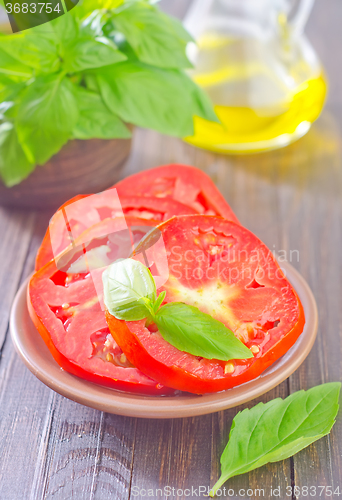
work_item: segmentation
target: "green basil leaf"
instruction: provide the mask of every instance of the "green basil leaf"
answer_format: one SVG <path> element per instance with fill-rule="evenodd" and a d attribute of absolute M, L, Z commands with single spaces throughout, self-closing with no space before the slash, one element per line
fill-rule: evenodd
<path fill-rule="evenodd" d="M 171 18 L 152 5 L 142 2 L 136 2 L 127 5 L 125 4 L 118 12 L 114 12 L 112 18 L 115 28 L 123 34 L 135 52 L 138 58 L 143 62 L 164 68 L 188 68 L 192 66 L 187 57 L 185 52 L 187 43 L 193 39 L 189 35 L 178 20 Z"/>
<path fill-rule="evenodd" d="M 32 68 L 21 62 L 16 59 L 9 54 L 1 48 L 1 43 L 2 39 L 0 35 L 0 76 L 2 80 L 5 75 L 10 79 L 12 79 L 8 81 L 9 85 L 11 81 L 22 81 L 30 79 L 32 76 L 33 71 Z"/>
<path fill-rule="evenodd" d="M 210 359 L 230 360 L 231 359 L 244 359 L 254 357 L 251 352 L 225 325 L 208 314 L 201 312 L 198 308 L 179 302 L 173 302 L 162 306 L 156 314 L 155 321 L 163 338 L 178 349 L 194 355 Z"/>
<path fill-rule="evenodd" d="M 29 86 L 23 94 L 19 107 L 16 125 L 19 139 L 27 156 L 31 161 L 43 165 L 53 155 L 58 152 L 71 136 L 71 133 L 76 124 L 78 116 L 77 104 L 73 92 L 73 87 L 71 83 L 67 78 L 60 74 L 55 74 L 51 75 L 42 75 L 36 78 L 34 82 Z"/>
<path fill-rule="evenodd" d="M 78 120 L 72 132 L 74 138 L 85 139 L 98 138 L 102 139 L 123 138 L 127 138 L 131 137 L 131 133 L 118 116 L 112 113 L 104 103 L 100 95 L 80 87 L 75 87 L 74 92 L 79 112 Z"/>
<path fill-rule="evenodd" d="M 153 305 L 154 312 L 156 313 L 160 307 L 165 298 L 166 294 L 166 291 L 162 291 L 159 295 L 157 299 Z"/>
<path fill-rule="evenodd" d="M 148 268 L 139 262 L 132 259 L 123 259 L 115 262 L 104 271 L 103 275 L 104 297 L 104 302 L 108 311 L 118 319 L 130 321 L 135 321 L 143 319 L 149 316 L 149 312 L 142 299 L 147 298 L 154 302 L 156 299 L 156 289 L 154 280 Z"/>
<path fill-rule="evenodd" d="M 36 34 L 44 33 L 47 30 L 51 30 L 51 34 L 54 35 L 61 45 L 66 46 L 78 37 L 79 33 L 78 25 L 75 19 L 71 14 L 71 12 L 68 12 L 44 25 L 35 27 Z"/>
<path fill-rule="evenodd" d="M 236 415 L 233 421 L 227 445 L 221 457 L 221 477 L 211 490 L 211 497 L 231 477 L 248 472 L 264 465 L 269 462 L 274 462 L 288 458 L 322 437 L 328 434 L 334 424 L 339 407 L 338 402 L 341 382 L 320 385 L 305 391 L 298 391 L 285 399 L 277 398 L 265 404 L 260 403 L 250 409 L 246 409 Z"/>
<path fill-rule="evenodd" d="M 88 37 L 79 39 L 66 48 L 63 68 L 70 73 L 92 68 L 97 68 L 102 66 L 114 64 L 126 60 L 126 56 L 118 50 L 114 43 L 104 37 L 98 37 L 95 39 Z"/>
<path fill-rule="evenodd" d="M 97 73 L 99 86 L 103 99 L 110 109 L 125 121 L 142 127 L 154 129 L 162 133 L 182 137 L 193 134 L 193 116 L 197 115 L 209 119 L 217 119 L 209 100 L 205 94 L 196 86 L 192 80 L 181 71 L 175 70 L 166 70 L 149 66 L 139 62 L 132 62 L 125 62 L 99 69 Z"/>
<path fill-rule="evenodd" d="M 49 32 L 42 32 L 38 37 L 34 29 L 30 29 L 24 34 L 20 33 L 11 35 L 0 36 L 0 50 L 5 52 L 12 57 L 24 64 L 24 67 L 27 66 L 34 68 L 39 72 L 51 73 L 57 71 L 60 66 L 60 60 L 58 54 L 58 43 L 54 36 Z"/>
<path fill-rule="evenodd" d="M 0 73 L 0 102 L 11 101 L 15 99 L 25 87 L 25 83 L 19 82 L 15 82 L 11 79 L 6 77 L 7 76 Z"/>
<path fill-rule="evenodd" d="M 80 26 L 80 29 L 82 36 L 90 36 L 94 37 L 99 36 L 104 36 L 104 27 L 108 22 L 111 16 L 110 11 L 104 10 L 95 10 L 83 20 Z"/>
<path fill-rule="evenodd" d="M 17 133 L 13 124 L 8 122 L 6 122 L 0 125 L 0 176 L 7 187 L 11 187 L 19 183 L 27 177 L 34 169 L 35 165 L 28 160 L 18 140 Z"/>

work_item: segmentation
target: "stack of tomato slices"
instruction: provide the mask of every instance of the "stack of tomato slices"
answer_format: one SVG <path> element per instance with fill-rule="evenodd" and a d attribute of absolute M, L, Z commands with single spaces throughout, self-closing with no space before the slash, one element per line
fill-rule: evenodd
<path fill-rule="evenodd" d="M 112 189 L 94 196 L 79 196 L 69 201 L 53 216 L 37 256 L 36 271 L 28 286 L 28 307 L 32 319 L 55 359 L 63 369 L 87 380 L 121 390 L 151 394 L 173 394 L 178 390 L 200 394 L 228 389 L 258 376 L 293 345 L 305 326 L 304 312 L 296 293 L 281 271 L 272 254 L 258 238 L 241 226 L 231 209 L 208 176 L 196 168 L 182 165 L 168 165 L 149 170 L 129 177 L 115 185 L 122 207 L 121 213 L 116 212 L 111 200 Z M 141 321 L 121 321 L 107 313 L 94 276 L 98 273 L 98 284 L 103 270 L 100 265 L 91 273 L 85 264 L 84 248 L 90 260 L 104 259 L 106 265 L 120 258 L 129 256 L 149 231 L 152 238 L 155 231 L 163 237 L 170 277 L 157 292 L 166 291 L 165 302 L 183 302 L 197 307 L 225 324 L 254 353 L 251 359 L 222 361 L 197 357 L 179 350 L 164 340 L 154 325 Z"/>

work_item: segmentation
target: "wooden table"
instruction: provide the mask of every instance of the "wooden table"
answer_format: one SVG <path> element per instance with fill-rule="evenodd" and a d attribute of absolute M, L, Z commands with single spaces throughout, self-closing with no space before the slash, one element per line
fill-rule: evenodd
<path fill-rule="evenodd" d="M 145 420 L 105 414 L 70 401 L 47 388 L 28 371 L 14 351 L 8 329 L 10 307 L 19 285 L 32 270 L 35 254 L 51 214 L 0 209 L 0 349 L 0 500 L 77 499 L 113 499 L 144 498 L 144 491 L 134 497 L 138 489 L 171 487 L 171 496 L 159 493 L 158 498 L 186 498 L 187 491 L 172 494 L 172 488 L 183 490 L 193 487 L 195 491 L 187 498 L 195 498 L 199 486 L 212 486 L 219 475 L 219 458 L 227 439 L 232 420 L 241 407 L 202 417 L 170 420 Z M 148 131 L 136 131 L 133 150 L 125 174 L 171 162 L 181 162 L 196 165 L 210 174 L 233 208 L 244 225 L 254 232 L 273 250 L 299 250 L 299 259 L 292 262 L 310 284 L 318 304 L 320 323 L 317 341 L 307 360 L 289 379 L 259 399 L 246 405 L 251 408 L 258 400 L 265 401 L 325 382 L 341 380 L 342 370 L 342 270 L 342 205 L 341 133 L 342 119 L 342 28 L 342 4 L 340 0 L 318 0 L 309 24 L 308 32 L 326 66 L 331 86 L 329 100 L 322 116 L 305 137 L 290 147 L 271 153 L 245 157 L 220 156 L 196 149 L 180 141 Z M 339 485 L 342 495 L 342 412 L 329 437 L 325 437 L 290 459 L 264 467 L 229 481 L 228 486 L 236 492 L 232 498 L 248 498 L 242 490 L 264 488 L 264 496 L 256 491 L 250 498 L 270 498 L 271 488 L 281 488 L 280 498 L 285 499 L 288 486 L 332 486 L 334 491 Z M 174 5 L 183 10 L 185 2 L 175 1 Z M 329 496 L 326 489 L 319 498 L 339 498 Z"/>

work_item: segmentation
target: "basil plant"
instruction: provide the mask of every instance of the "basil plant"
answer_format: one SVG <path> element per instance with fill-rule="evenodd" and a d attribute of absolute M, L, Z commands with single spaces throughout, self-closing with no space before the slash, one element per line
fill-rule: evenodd
<path fill-rule="evenodd" d="M 68 13 L 48 23 L 12 35 L 0 34 L 0 176 L 5 185 L 12 186 L 19 183 L 31 173 L 37 165 L 43 165 L 71 139 L 99 139 L 129 138 L 131 134 L 127 124 L 153 129 L 165 134 L 181 137 L 193 134 L 193 115 L 209 119 L 216 119 L 209 100 L 185 72 L 191 65 L 186 56 L 186 45 L 192 40 L 179 21 L 162 12 L 151 2 L 144 0 L 84 0 Z"/>

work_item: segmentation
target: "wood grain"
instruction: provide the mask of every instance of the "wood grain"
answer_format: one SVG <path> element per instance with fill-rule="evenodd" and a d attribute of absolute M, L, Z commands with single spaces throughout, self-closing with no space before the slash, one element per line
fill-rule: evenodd
<path fill-rule="evenodd" d="M 341 33 L 340 26 L 342 6 L 339 0 L 317 0 L 309 25 L 308 32 L 327 68 L 331 84 L 329 103 L 322 116 L 303 139 L 287 148 L 270 153 L 243 157 L 221 156 L 194 148 L 178 140 L 149 131 L 137 130 L 134 136 L 132 153 L 121 176 L 164 163 L 177 162 L 193 164 L 209 173 L 229 202 L 243 224 L 253 231 L 275 252 L 283 251 L 309 282 L 318 303 L 320 325 L 317 341 L 307 360 L 287 381 L 257 400 L 237 408 L 204 417 L 158 421 L 127 418 L 102 413 L 79 405 L 53 393 L 28 372 L 15 353 L 8 334 L 8 321 L 11 303 L 20 283 L 33 269 L 34 256 L 51 214 L 0 209 L 0 350 L 0 500 L 81 499 L 143 499 L 142 490 L 162 488 L 157 498 L 190 498 L 176 491 L 174 496 L 166 496 L 164 486 L 182 489 L 213 485 L 220 473 L 219 457 L 227 441 L 231 422 L 237 412 L 243 408 L 325 382 L 342 380 L 342 280 L 341 259 L 342 237 L 342 165 L 341 144 L 342 114 Z M 269 465 L 230 480 L 226 486 L 235 490 L 234 499 L 243 498 L 238 493 L 240 488 L 265 489 L 265 498 L 270 498 L 270 488 L 280 487 L 283 500 L 287 486 L 339 486 L 342 494 L 342 419 L 340 415 L 331 434 L 302 451 L 292 459 Z M 183 15 L 189 2 L 178 1 L 171 4 L 165 0 L 162 4 L 175 14 Z M 311 498 L 339 498 L 326 492 Z M 255 493 L 250 498 L 264 498 Z M 294 493 L 293 499 L 303 497 Z"/>

